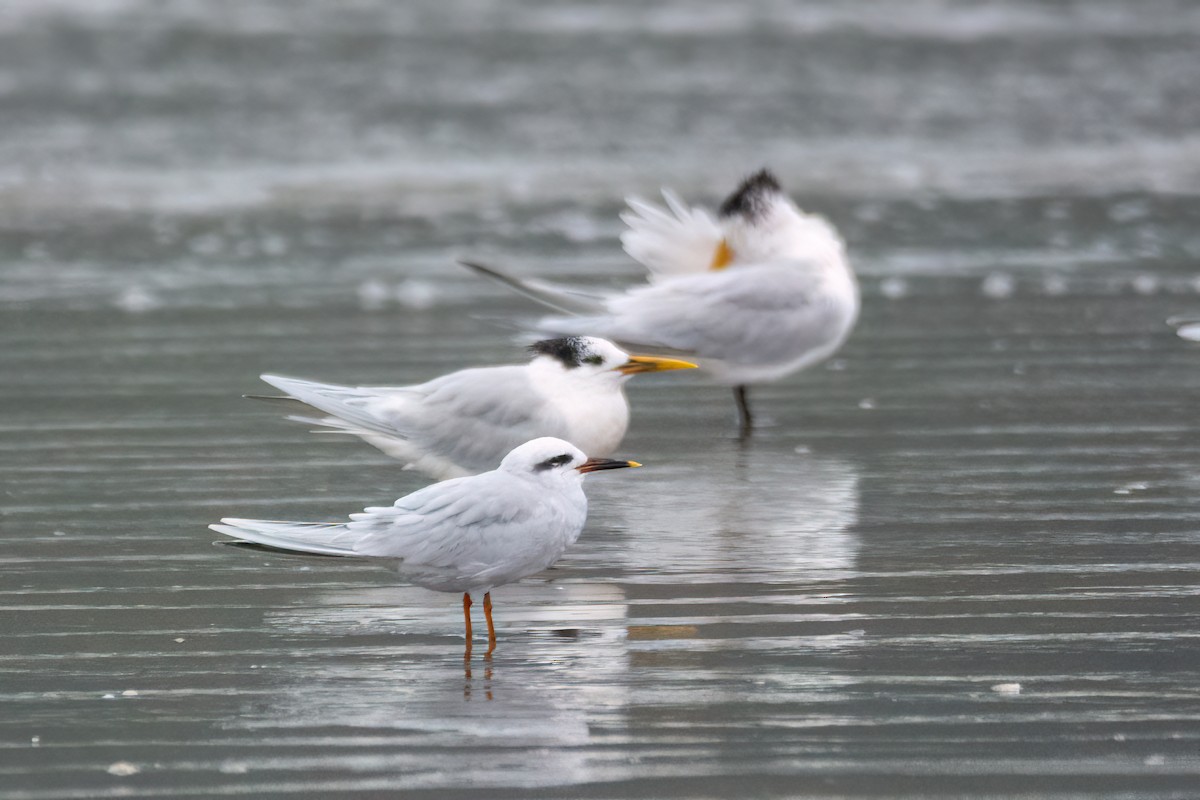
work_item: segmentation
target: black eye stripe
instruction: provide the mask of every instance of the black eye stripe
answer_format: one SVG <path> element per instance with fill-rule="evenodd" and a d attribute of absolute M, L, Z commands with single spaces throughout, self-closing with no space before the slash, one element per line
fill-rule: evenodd
<path fill-rule="evenodd" d="M 572 459 L 571 454 L 562 454 L 550 458 L 534 466 L 536 471 L 542 471 L 550 469 L 569 463 Z"/>

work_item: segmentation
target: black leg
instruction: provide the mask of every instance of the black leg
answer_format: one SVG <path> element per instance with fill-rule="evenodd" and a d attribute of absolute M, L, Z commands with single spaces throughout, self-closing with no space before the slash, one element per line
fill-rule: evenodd
<path fill-rule="evenodd" d="M 492 602 L 490 596 L 490 591 L 484 594 L 484 608 L 489 640 L 489 646 L 486 655 L 489 659 L 496 646 L 496 638 L 492 616 Z"/>
<path fill-rule="evenodd" d="M 733 388 L 738 411 L 741 434 L 745 436 L 749 434 L 753 426 L 753 420 L 748 401 L 747 387 L 744 385 L 739 385 Z"/>
<path fill-rule="evenodd" d="M 468 592 L 463 594 L 463 609 L 465 624 L 465 647 L 464 660 L 470 662 L 472 651 L 473 635 L 470 610 L 473 604 L 472 600 Z"/>

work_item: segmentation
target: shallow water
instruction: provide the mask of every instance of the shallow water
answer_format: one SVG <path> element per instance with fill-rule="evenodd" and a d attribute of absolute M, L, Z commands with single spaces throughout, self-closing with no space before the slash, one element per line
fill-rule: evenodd
<path fill-rule="evenodd" d="M 1200 778 L 1200 456 L 1196 455 L 1200 350 L 1164 323 L 1200 308 L 1197 9 L 1188 3 L 916 4 L 899 20 L 890 4 L 656 5 L 653 10 L 455 3 L 422 13 L 368 0 L 344 4 L 53 1 L 12 3 L 0 15 L 0 530 L 0 797 L 10 799 L 189 796 L 672 797 L 783 796 L 1191 797 Z M 845 235 L 864 288 L 862 321 L 834 362 L 753 393 L 757 409 L 774 424 L 739 442 L 729 393 L 682 374 L 633 381 L 634 423 L 621 452 L 647 467 L 589 478 L 592 512 L 583 537 L 555 569 L 495 592 L 500 648 L 464 669 L 457 598 L 401 585 L 368 566 L 217 548 L 204 525 L 224 515 L 321 520 L 389 501 L 425 483 L 365 445 L 315 436 L 246 399 L 264 370 L 344 382 L 402 383 L 521 356 L 508 324 L 534 310 L 452 265 L 467 254 L 527 272 L 614 284 L 638 277 L 616 243 L 621 196 L 666 185 L 710 203 L 760 163 L 771 163 L 804 206 L 826 213 Z"/>

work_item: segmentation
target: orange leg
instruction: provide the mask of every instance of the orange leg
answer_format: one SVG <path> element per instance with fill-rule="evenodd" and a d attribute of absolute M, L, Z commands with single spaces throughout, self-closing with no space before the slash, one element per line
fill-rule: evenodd
<path fill-rule="evenodd" d="M 492 615 L 492 604 L 489 591 L 484 596 L 484 609 L 488 632 L 489 647 L 487 653 L 490 656 L 496 645 L 496 639 Z"/>

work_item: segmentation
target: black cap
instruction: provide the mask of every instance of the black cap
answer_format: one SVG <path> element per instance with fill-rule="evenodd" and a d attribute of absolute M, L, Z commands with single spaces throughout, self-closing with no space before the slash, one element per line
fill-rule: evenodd
<path fill-rule="evenodd" d="M 561 362 L 565 368 L 571 369 L 582 365 L 586 357 L 593 354 L 583 337 L 572 336 L 538 341 L 528 346 L 530 354 L 549 356 Z"/>
<path fill-rule="evenodd" d="M 765 168 L 744 180 L 735 192 L 725 199 L 719 209 L 720 217 L 740 216 L 752 219 L 760 217 L 768 207 L 767 199 L 771 196 L 782 192 L 782 188 L 775 176 Z"/>

